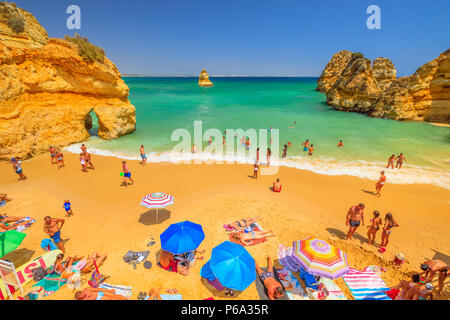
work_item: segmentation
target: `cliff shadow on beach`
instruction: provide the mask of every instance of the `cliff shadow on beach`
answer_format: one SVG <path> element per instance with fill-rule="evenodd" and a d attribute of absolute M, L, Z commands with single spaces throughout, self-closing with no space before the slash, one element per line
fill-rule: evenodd
<path fill-rule="evenodd" d="M 154 209 L 153 209 L 141 214 L 139 219 L 138 222 L 146 226 L 148 226 L 160 224 L 169 219 L 170 219 L 171 213 L 170 211 L 163 209 L 158 210 Z"/>
<path fill-rule="evenodd" d="M 334 236 L 342 240 L 346 240 L 347 233 L 338 229 L 330 228 L 325 229 L 333 236 Z M 358 240 L 362 243 L 361 244 L 369 242 L 368 241 L 368 239 L 357 232 L 354 233 L 353 238 Z"/>

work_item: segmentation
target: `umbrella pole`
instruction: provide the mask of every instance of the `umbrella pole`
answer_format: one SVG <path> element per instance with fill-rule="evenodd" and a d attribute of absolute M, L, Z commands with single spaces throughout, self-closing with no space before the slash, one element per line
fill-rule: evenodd
<path fill-rule="evenodd" d="M 156 222 L 158 225 L 158 217 L 159 209 L 157 209 L 156 218 Z"/>

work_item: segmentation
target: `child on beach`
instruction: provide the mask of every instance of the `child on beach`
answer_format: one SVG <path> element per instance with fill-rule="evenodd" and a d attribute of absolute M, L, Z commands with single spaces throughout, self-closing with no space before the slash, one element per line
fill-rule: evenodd
<path fill-rule="evenodd" d="M 388 162 L 386 168 L 392 167 L 390 168 L 393 169 L 394 169 L 394 165 L 395 159 L 396 158 L 394 154 L 392 154 L 390 158 L 389 157 Z"/>
<path fill-rule="evenodd" d="M 380 191 L 385 184 L 386 180 L 385 171 L 383 171 L 379 173 L 381 174 L 381 175 L 378 181 L 375 186 L 376 186 L 376 194 L 379 198 L 381 195 Z"/>
<path fill-rule="evenodd" d="M 69 217 L 73 215 L 72 209 L 71 208 L 71 204 L 69 200 L 65 200 L 63 206 L 66 212 L 66 217 Z"/>
<path fill-rule="evenodd" d="M 283 288 L 280 282 L 276 280 L 273 269 L 273 263 L 270 257 L 267 257 L 267 261 L 268 265 L 267 272 L 265 272 L 261 269 L 257 263 L 255 263 L 257 274 L 261 281 L 264 285 L 267 290 L 267 293 L 270 300 L 275 300 L 282 297 L 284 293 Z"/>
<path fill-rule="evenodd" d="M 145 165 L 147 161 L 147 157 L 145 153 L 144 146 L 145 145 L 141 145 L 140 152 L 141 157 L 142 161 L 141 163 L 145 166 Z"/>
<path fill-rule="evenodd" d="M 64 161 L 64 157 L 62 153 L 59 149 L 57 149 L 56 154 L 57 161 L 58 165 L 58 169 L 63 168 L 61 167 L 65 167 Z"/>
<path fill-rule="evenodd" d="M 376 234 L 380 228 L 381 224 L 382 224 L 382 220 L 380 216 L 380 212 L 375 210 L 373 213 L 374 216 L 373 217 L 370 221 L 372 224 L 367 228 L 369 229 L 367 234 L 368 238 L 368 242 L 370 245 L 374 244 L 375 238 L 376 238 Z"/>
<path fill-rule="evenodd" d="M 85 158 L 84 153 L 80 153 L 80 165 L 81 163 L 82 172 L 87 172 L 87 166 Z"/>
<path fill-rule="evenodd" d="M 51 157 L 51 163 L 52 165 L 55 164 L 56 156 L 56 152 L 57 150 L 51 146 L 50 145 L 49 150 Z"/>
<path fill-rule="evenodd" d="M 134 184 L 134 182 L 132 178 L 131 177 L 131 173 L 127 164 L 126 161 L 124 161 L 122 162 L 123 172 L 124 182 L 123 184 L 126 188 L 127 186 L 127 180 L 128 178 L 131 182 L 131 184 Z"/>
<path fill-rule="evenodd" d="M 400 227 L 394 219 L 392 213 L 387 213 L 385 217 L 385 224 L 383 230 L 381 243 L 379 251 L 383 254 L 386 250 L 386 247 L 389 242 L 389 238 L 391 233 L 391 229 L 394 227 Z"/>
<path fill-rule="evenodd" d="M 18 157 L 11 159 L 11 164 L 13 165 L 13 169 L 19 177 L 19 180 L 25 180 L 28 178 L 23 174 L 23 170 L 21 166 L 22 162 L 19 157 Z"/>

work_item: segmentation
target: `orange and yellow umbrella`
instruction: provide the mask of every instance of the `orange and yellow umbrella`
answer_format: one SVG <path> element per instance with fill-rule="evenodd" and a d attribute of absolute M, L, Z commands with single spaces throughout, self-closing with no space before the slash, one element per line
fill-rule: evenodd
<path fill-rule="evenodd" d="M 340 277 L 347 273 L 350 269 L 347 260 L 347 254 L 323 240 L 310 237 L 304 240 L 295 241 L 293 247 L 293 253 L 292 257 L 300 264 L 305 271 L 313 275 L 322 276 L 326 278 L 335 279 Z"/>

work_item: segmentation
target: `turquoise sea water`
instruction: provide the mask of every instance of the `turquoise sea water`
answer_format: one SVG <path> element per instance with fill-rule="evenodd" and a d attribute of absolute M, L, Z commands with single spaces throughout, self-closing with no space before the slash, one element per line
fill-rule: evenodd
<path fill-rule="evenodd" d="M 450 180 L 450 128 L 434 126 L 428 123 L 396 121 L 370 118 L 361 114 L 335 111 L 325 104 L 325 95 L 315 91 L 317 78 L 212 78 L 214 88 L 199 88 L 197 78 L 124 78 L 130 89 L 130 102 L 136 106 L 137 130 L 132 134 L 113 141 L 103 141 L 95 137 L 95 126 L 92 132 L 93 136 L 87 144 L 92 153 L 115 155 L 122 158 L 137 159 L 140 145 L 144 144 L 151 162 L 174 161 L 173 155 L 169 157 L 170 151 L 178 142 L 170 141 L 173 130 L 183 127 L 193 133 L 194 120 L 203 121 L 203 132 L 209 128 L 226 129 L 266 129 L 272 127 L 279 130 L 280 148 L 287 142 L 292 143 L 287 160 L 282 160 L 279 164 L 331 175 L 346 174 L 376 179 L 389 156 L 403 151 L 407 159 L 405 170 L 388 172 L 388 182 L 401 183 L 423 182 L 448 187 Z M 316 151 L 312 158 L 308 158 L 299 147 L 306 138 L 314 144 Z M 340 149 L 336 147 L 339 140 L 343 140 L 344 148 Z M 68 151 L 78 151 L 78 145 L 68 147 Z M 296 122 L 295 128 L 288 127 Z M 264 160 L 265 151 L 261 151 Z"/>

